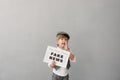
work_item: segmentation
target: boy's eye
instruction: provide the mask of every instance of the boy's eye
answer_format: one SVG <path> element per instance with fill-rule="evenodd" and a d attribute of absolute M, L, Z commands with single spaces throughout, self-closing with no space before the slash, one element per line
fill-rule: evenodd
<path fill-rule="evenodd" d="M 67 38 L 64 39 L 67 41 Z"/>

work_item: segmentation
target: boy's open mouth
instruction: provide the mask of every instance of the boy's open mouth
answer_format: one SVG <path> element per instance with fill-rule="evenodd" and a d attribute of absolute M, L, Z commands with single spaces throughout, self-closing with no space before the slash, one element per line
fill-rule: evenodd
<path fill-rule="evenodd" d="M 65 43 L 62 43 L 62 45 L 65 45 Z"/>

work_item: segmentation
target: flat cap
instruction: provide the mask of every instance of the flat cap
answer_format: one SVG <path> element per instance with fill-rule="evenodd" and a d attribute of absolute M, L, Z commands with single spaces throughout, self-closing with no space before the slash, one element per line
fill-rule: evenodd
<path fill-rule="evenodd" d="M 60 35 L 62 35 L 68 38 L 69 41 L 70 37 L 68 33 L 61 31 L 62 32 L 58 32 L 56 36 L 57 37 Z"/>

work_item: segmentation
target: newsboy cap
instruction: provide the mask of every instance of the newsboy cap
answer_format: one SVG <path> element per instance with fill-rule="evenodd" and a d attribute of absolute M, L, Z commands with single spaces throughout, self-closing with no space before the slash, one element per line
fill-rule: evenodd
<path fill-rule="evenodd" d="M 62 35 L 68 38 L 69 41 L 70 37 L 68 33 L 61 31 L 62 32 L 58 32 L 56 36 L 57 37 L 60 35 Z"/>

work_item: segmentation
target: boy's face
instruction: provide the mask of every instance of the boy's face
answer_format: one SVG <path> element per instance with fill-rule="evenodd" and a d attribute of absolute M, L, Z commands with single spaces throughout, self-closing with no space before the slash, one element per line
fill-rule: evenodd
<path fill-rule="evenodd" d="M 68 38 L 64 37 L 59 39 L 58 39 L 57 43 L 58 47 L 62 48 L 63 50 L 67 45 L 68 47 Z"/>

